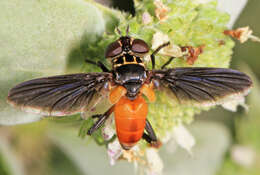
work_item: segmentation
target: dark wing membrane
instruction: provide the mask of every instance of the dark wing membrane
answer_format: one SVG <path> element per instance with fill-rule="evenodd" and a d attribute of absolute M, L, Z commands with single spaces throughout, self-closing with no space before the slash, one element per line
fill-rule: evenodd
<path fill-rule="evenodd" d="M 100 94 L 101 90 L 103 93 L 106 85 L 110 82 L 112 77 L 110 73 L 82 73 L 80 74 L 73 74 L 56 76 L 43 78 L 35 79 L 21 83 L 16 86 L 9 91 L 8 98 L 7 102 L 14 106 L 18 107 L 22 110 L 29 112 L 33 112 L 42 114 L 46 115 L 61 116 L 68 115 L 80 112 L 83 112 L 88 109 L 95 99 Z"/>
<path fill-rule="evenodd" d="M 219 104 L 225 102 L 225 97 L 229 97 L 233 95 L 246 95 L 249 91 L 250 87 L 252 86 L 252 82 L 250 78 L 245 74 L 241 72 L 235 70 L 222 68 L 188 68 L 182 68 L 168 69 L 160 70 L 156 70 L 152 72 L 154 79 L 158 81 L 162 85 L 171 91 L 175 98 L 181 103 L 190 102 L 194 102 L 198 104 L 206 105 L 210 105 Z"/>

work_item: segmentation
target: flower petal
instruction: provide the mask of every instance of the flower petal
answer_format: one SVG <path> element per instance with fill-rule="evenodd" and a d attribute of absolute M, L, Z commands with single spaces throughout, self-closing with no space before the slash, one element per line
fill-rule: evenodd
<path fill-rule="evenodd" d="M 147 175 L 158 175 L 162 174 L 163 167 L 163 163 L 158 153 L 158 150 L 154 148 L 150 148 L 146 149 L 146 156 L 148 165 L 147 172 L 146 170 Z"/>
<path fill-rule="evenodd" d="M 181 124 L 179 125 L 175 127 L 174 126 L 173 133 L 173 137 L 179 146 L 180 146 L 185 149 L 190 153 L 192 153 L 191 150 L 192 148 L 195 144 L 195 140 L 194 138 L 186 128 Z"/>
<path fill-rule="evenodd" d="M 108 144 L 107 152 L 110 160 L 110 164 L 113 165 L 115 165 L 116 160 L 122 155 L 123 151 L 121 146 L 118 140 L 119 139 L 115 139 L 113 142 Z"/>

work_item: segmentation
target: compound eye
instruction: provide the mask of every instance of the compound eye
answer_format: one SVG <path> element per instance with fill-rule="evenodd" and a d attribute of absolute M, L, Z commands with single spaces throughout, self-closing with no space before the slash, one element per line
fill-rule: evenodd
<path fill-rule="evenodd" d="M 118 42 L 120 41 L 116 41 L 112 43 L 108 46 L 108 47 L 105 54 L 105 57 L 108 58 L 114 57 L 122 53 L 122 48 L 120 43 Z"/>
<path fill-rule="evenodd" d="M 148 46 L 143 40 L 139 39 L 134 39 L 132 43 L 132 47 L 131 50 L 136 53 L 143 54 L 147 53 L 149 52 L 149 48 Z"/>

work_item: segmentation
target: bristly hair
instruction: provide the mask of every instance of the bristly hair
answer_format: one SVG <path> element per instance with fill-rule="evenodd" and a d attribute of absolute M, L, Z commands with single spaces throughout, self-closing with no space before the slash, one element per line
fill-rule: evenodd
<path fill-rule="evenodd" d="M 129 36 L 129 31 L 130 27 L 128 23 L 126 30 L 126 36 Z M 122 33 L 118 27 L 116 27 L 116 30 L 119 35 L 122 36 Z"/>
<path fill-rule="evenodd" d="M 122 36 L 121 32 L 117 26 L 116 30 L 119 35 Z"/>
<path fill-rule="evenodd" d="M 120 29 L 117 27 L 116 26 L 116 30 L 119 35 L 122 36 Z"/>
<path fill-rule="evenodd" d="M 129 32 L 129 28 L 130 28 L 128 23 L 126 30 L 126 36 L 128 36 Z"/>

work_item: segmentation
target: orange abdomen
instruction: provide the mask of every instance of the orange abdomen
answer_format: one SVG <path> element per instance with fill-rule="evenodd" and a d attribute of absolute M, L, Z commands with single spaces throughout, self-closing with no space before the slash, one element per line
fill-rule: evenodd
<path fill-rule="evenodd" d="M 146 102 L 140 94 L 136 99 L 131 101 L 126 97 L 125 96 L 121 97 L 119 101 L 116 103 L 114 111 L 116 127 L 117 134 L 119 141 L 121 144 L 125 149 L 129 149 L 137 143 L 142 137 L 144 131 L 147 113 L 148 113 L 148 106 Z"/>

